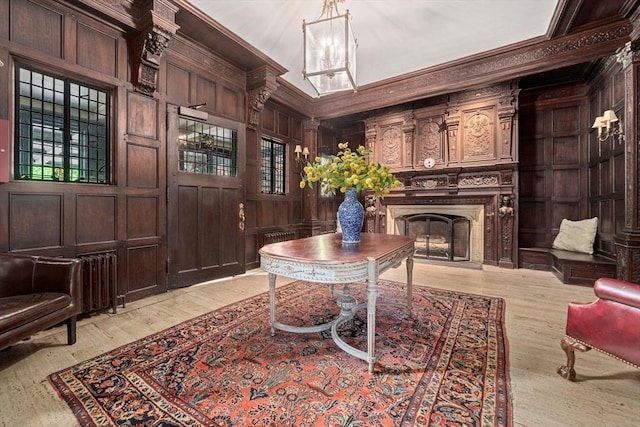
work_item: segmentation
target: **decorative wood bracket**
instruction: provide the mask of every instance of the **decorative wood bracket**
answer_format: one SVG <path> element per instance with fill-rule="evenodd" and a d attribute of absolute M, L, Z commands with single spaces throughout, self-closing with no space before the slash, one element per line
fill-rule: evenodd
<path fill-rule="evenodd" d="M 142 19 L 143 23 L 141 26 L 142 29 L 137 41 L 137 55 L 135 63 L 135 87 L 137 91 L 147 95 L 152 95 L 156 91 L 158 74 L 161 57 L 171 38 L 180 27 L 175 24 L 175 13 L 179 10 L 174 6 L 165 0 L 149 0 Z"/>
<path fill-rule="evenodd" d="M 260 123 L 260 116 L 264 108 L 265 103 L 278 88 L 279 86 L 276 81 L 277 73 L 274 69 L 268 66 L 264 66 L 248 73 L 247 78 L 248 100 L 248 115 L 247 120 L 249 128 L 256 129 Z"/>

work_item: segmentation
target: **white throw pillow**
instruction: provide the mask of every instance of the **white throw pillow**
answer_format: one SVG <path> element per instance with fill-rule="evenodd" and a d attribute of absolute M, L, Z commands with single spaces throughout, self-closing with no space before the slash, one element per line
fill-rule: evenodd
<path fill-rule="evenodd" d="M 598 218 L 594 218 L 578 221 L 572 221 L 567 219 L 563 219 L 560 226 L 559 231 L 552 245 L 553 248 L 582 253 L 593 254 L 593 246 L 597 230 Z"/>

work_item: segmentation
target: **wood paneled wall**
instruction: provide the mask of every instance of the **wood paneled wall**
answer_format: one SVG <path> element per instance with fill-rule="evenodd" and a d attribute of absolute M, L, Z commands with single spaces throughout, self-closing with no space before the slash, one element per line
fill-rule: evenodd
<path fill-rule="evenodd" d="M 596 242 L 596 251 L 613 258 L 617 255 L 614 243 L 614 236 L 623 230 L 625 222 L 625 143 L 616 137 L 600 141 L 595 130 L 589 133 L 589 155 L 588 159 L 589 175 L 589 188 L 588 197 L 591 216 L 597 216 L 599 220 L 598 238 Z M 610 60 L 607 67 L 598 75 L 591 87 L 588 98 L 588 111 L 590 124 L 606 110 L 613 109 L 623 124 L 625 120 L 624 102 L 625 98 L 624 77 L 619 63 Z"/>
<path fill-rule="evenodd" d="M 158 100 L 135 93 L 129 84 L 128 58 L 131 53 L 127 30 L 68 8 L 59 2 L 12 0 L 0 2 L 0 37 L 3 41 L 2 49 L 11 52 L 12 63 L 0 70 L 3 87 L 9 88 L 4 102 L 9 104 L 14 95 L 13 80 L 9 73 L 15 63 L 23 63 L 47 73 L 76 79 L 103 88 L 111 93 L 112 173 L 109 186 L 46 182 L 13 181 L 0 187 L 0 197 L 4 202 L 0 208 L 1 224 L 0 250 L 58 256 L 80 256 L 93 253 L 112 252 L 118 255 L 119 293 L 135 299 L 164 290 L 166 249 L 164 220 L 165 192 L 163 127 L 165 123 Z"/>
<path fill-rule="evenodd" d="M 297 234 L 302 218 L 301 191 L 299 187 L 301 165 L 297 164 L 294 150 L 296 145 L 303 145 L 303 117 L 299 114 L 276 102 L 267 101 L 261 115 L 260 126 L 256 129 L 247 131 L 247 152 L 246 195 L 245 212 L 246 216 L 245 243 L 246 265 L 247 269 L 259 267 L 258 250 L 262 247 L 265 233 L 294 230 Z M 261 140 L 263 136 L 278 141 L 287 145 L 286 161 L 288 174 L 285 179 L 285 194 L 262 194 L 261 189 Z"/>
<path fill-rule="evenodd" d="M 0 103 L 0 117 L 13 123 L 14 64 L 19 62 L 48 73 L 73 79 L 102 88 L 111 94 L 111 132 L 112 174 L 109 185 L 89 185 L 72 183 L 12 181 L 0 185 L 0 251 L 23 252 L 46 255 L 71 257 L 104 252 L 116 253 L 118 257 L 118 293 L 131 300 L 165 291 L 167 287 L 167 150 L 176 148 L 167 139 L 167 105 L 189 105 L 206 103 L 202 110 L 219 117 L 242 123 L 246 121 L 246 95 L 247 73 L 212 52 L 176 33 L 167 46 L 159 68 L 156 91 L 151 94 L 138 91 L 134 83 L 133 59 L 138 55 L 139 32 L 134 27 L 143 3 L 129 1 L 112 7 L 122 9 L 121 21 L 103 19 L 102 14 L 91 14 L 90 7 L 75 8 L 62 2 L 49 0 L 1 0 L 0 5 L 0 56 L 6 64 L 0 70 L 0 86 L 5 94 Z M 263 206 L 255 196 L 248 208 L 247 221 L 254 227 L 276 227 L 298 222 L 300 217 L 299 195 L 294 188 L 294 196 L 287 197 L 285 204 L 266 200 Z M 269 129 L 275 136 L 294 141 L 301 141 L 301 118 L 271 108 L 264 117 L 273 119 Z M 239 170 L 244 175 L 244 148 L 242 146 Z M 255 244 L 247 249 L 253 260 L 258 249 Z M 259 184 L 255 174 L 248 175 L 252 185 Z M 254 161 L 258 151 L 249 151 Z M 15 132 L 10 128 L 10 142 Z"/>
<path fill-rule="evenodd" d="M 587 164 L 588 152 L 587 138 L 590 125 L 586 107 L 586 96 L 587 88 L 584 84 L 553 90 L 522 92 L 520 100 L 520 185 L 519 206 L 520 220 L 519 239 L 520 247 L 550 247 L 563 219 L 578 220 L 588 218 L 589 212 L 587 200 L 588 176 Z"/>
<path fill-rule="evenodd" d="M 613 109 L 623 121 L 624 87 L 620 65 L 611 60 L 605 62 L 588 83 L 522 92 L 520 103 L 520 220 L 519 237 L 520 247 L 550 247 L 558 231 L 562 219 L 579 220 L 598 216 L 599 222 L 594 251 L 615 259 L 614 236 L 624 227 L 624 144 L 612 138 L 599 142 L 596 130 L 591 128 L 595 118 L 608 109 Z"/>

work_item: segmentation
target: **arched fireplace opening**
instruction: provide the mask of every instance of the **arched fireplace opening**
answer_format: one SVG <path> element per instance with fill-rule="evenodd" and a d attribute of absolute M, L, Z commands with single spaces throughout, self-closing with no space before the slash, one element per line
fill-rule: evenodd
<path fill-rule="evenodd" d="M 399 221 L 399 230 L 404 229 L 404 235 L 415 238 L 415 257 L 418 258 L 449 261 L 470 261 L 470 243 L 471 225 L 470 220 L 462 216 L 430 213 L 418 213 L 395 218 Z"/>

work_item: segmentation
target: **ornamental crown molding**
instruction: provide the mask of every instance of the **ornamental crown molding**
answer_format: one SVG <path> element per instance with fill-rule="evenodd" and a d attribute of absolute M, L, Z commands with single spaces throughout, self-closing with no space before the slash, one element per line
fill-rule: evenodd
<path fill-rule="evenodd" d="M 505 81 L 519 78 L 531 73 L 532 69 L 541 72 L 605 57 L 627 42 L 633 27 L 628 21 L 612 23 L 597 29 L 586 30 L 581 33 L 566 35 L 550 40 L 538 38 L 529 42 L 485 52 L 376 83 L 359 87 L 357 94 L 337 94 L 326 97 L 315 107 L 316 116 L 325 119 L 371 110 L 454 92 L 466 91 L 499 80 Z"/>

